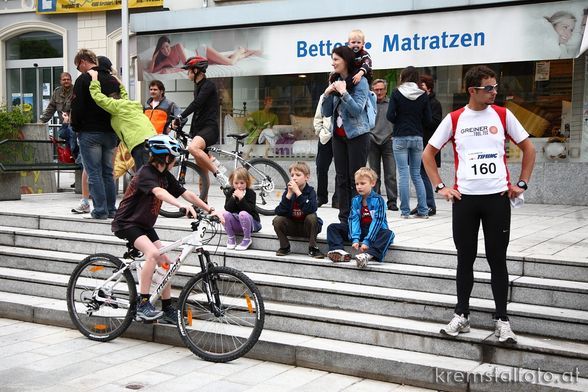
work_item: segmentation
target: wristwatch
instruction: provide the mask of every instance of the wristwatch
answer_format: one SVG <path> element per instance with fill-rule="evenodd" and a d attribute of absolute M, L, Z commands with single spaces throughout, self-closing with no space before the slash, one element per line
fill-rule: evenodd
<path fill-rule="evenodd" d="M 523 180 L 519 180 L 516 185 L 518 185 L 516 186 L 522 189 L 527 191 L 528 187 L 527 183 Z"/>
<path fill-rule="evenodd" d="M 441 189 L 445 188 L 445 184 L 441 182 L 441 183 L 438 184 L 435 188 L 435 193 L 438 193 Z"/>

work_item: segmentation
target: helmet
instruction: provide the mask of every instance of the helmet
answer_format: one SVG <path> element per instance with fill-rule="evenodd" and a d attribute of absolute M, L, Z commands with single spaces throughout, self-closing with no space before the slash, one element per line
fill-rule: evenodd
<path fill-rule="evenodd" d="M 169 155 L 176 157 L 180 156 L 182 152 L 181 146 L 175 139 L 168 135 L 163 134 L 152 137 L 146 140 L 147 147 L 149 151 L 152 156 Z"/>
<path fill-rule="evenodd" d="M 187 59 L 183 67 L 181 68 L 186 69 L 191 69 L 195 68 L 205 73 L 208 66 L 208 62 L 207 58 L 199 56 L 194 56 L 196 57 L 191 57 Z"/>

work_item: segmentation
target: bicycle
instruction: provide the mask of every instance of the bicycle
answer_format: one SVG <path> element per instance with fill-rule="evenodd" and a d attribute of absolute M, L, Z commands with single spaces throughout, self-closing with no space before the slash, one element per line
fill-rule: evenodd
<path fill-rule="evenodd" d="M 182 290 L 177 303 L 177 328 L 184 343 L 194 354 L 207 361 L 218 362 L 227 362 L 243 356 L 256 344 L 264 325 L 265 313 L 263 298 L 253 281 L 240 271 L 224 266 L 218 266 L 211 262 L 209 252 L 203 249 L 203 244 L 208 242 L 218 233 L 219 217 L 201 214 L 191 224 L 192 234 L 160 249 L 161 255 L 182 247 L 181 253 L 152 292 L 149 299 L 153 303 L 157 300 L 166 284 L 177 272 L 188 256 L 193 252 L 197 254 L 201 271 L 187 281 Z M 132 272 L 144 261 L 143 255 L 128 242 L 127 249 L 122 260 L 110 254 L 102 253 L 91 255 L 82 260 L 73 271 L 67 286 L 67 302 L 68 312 L 75 327 L 89 339 L 104 342 L 115 339 L 125 332 L 135 318 L 138 301 L 137 288 Z"/>
<path fill-rule="evenodd" d="M 234 161 L 233 170 L 240 165 L 246 168 L 254 179 L 252 188 L 257 194 L 256 210 L 263 215 L 275 215 L 275 210 L 289 181 L 289 174 L 277 163 L 267 158 L 256 158 L 249 160 L 243 159 L 241 148 L 245 145 L 243 141 L 249 134 L 229 134 L 225 136 L 235 139 L 235 151 L 227 151 L 215 146 L 207 147 L 207 151 L 216 155 L 229 157 Z M 202 200 L 207 200 L 210 184 L 208 175 L 196 163 L 189 160 L 191 156 L 186 148 L 189 144 L 189 136 L 182 129 L 186 123 L 186 119 L 182 119 L 179 125 L 175 130 L 175 136 L 185 150 L 178 160 L 177 164 L 172 171 L 175 178 L 185 187 L 195 192 Z M 160 210 L 160 215 L 170 218 L 176 218 L 184 215 L 175 207 L 164 203 Z M 227 189 L 231 184 L 221 184 L 221 189 Z"/>

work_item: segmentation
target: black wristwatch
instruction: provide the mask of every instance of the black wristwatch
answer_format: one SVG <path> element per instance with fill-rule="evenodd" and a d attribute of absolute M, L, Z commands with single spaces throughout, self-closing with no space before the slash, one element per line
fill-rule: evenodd
<path fill-rule="evenodd" d="M 435 188 L 435 193 L 438 193 L 441 189 L 445 188 L 445 184 L 441 182 L 441 183 L 438 184 Z"/>
<path fill-rule="evenodd" d="M 523 180 L 519 180 L 516 185 L 518 185 L 516 186 L 522 189 L 527 191 L 528 187 L 527 183 Z"/>

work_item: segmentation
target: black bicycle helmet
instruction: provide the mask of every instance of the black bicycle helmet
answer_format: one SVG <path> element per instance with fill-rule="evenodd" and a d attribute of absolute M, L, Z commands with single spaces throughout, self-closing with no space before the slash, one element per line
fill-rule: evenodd
<path fill-rule="evenodd" d="M 195 56 L 187 59 L 183 67 L 182 68 L 188 70 L 186 69 L 191 69 L 195 68 L 204 73 L 205 73 L 208 66 L 208 62 L 207 58 L 199 56 Z"/>
<path fill-rule="evenodd" d="M 176 157 L 180 156 L 182 152 L 181 146 L 175 139 L 168 135 L 163 134 L 152 137 L 146 140 L 146 141 L 150 154 L 154 156 L 169 155 Z"/>

